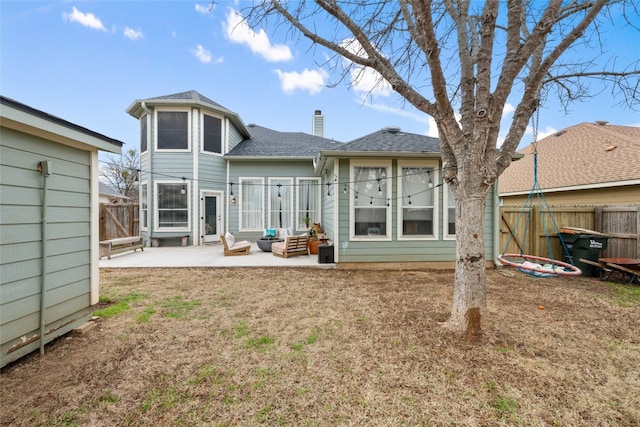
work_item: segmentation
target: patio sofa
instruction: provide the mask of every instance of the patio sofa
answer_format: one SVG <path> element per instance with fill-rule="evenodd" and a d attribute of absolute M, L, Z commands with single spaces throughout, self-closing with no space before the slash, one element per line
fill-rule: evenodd
<path fill-rule="evenodd" d="M 309 235 L 302 235 L 298 236 L 287 236 L 285 240 L 281 242 L 276 242 L 272 244 L 271 248 L 273 256 L 279 256 L 285 258 L 300 255 L 308 255 L 309 251 L 308 247 L 309 239 Z"/>

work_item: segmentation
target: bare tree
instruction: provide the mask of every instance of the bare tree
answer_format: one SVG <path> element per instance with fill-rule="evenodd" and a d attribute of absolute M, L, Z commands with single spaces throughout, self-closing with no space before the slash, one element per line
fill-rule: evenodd
<path fill-rule="evenodd" d="M 378 84 L 390 84 L 394 91 L 417 109 L 434 118 L 438 126 L 445 180 L 451 187 L 456 199 L 456 264 L 452 313 L 446 325 L 473 338 L 481 332 L 481 319 L 486 313 L 486 269 L 483 217 L 488 190 L 509 164 L 531 117 L 545 96 L 558 96 L 566 103 L 589 96 L 589 79 L 597 79 L 612 86 L 629 106 L 637 106 L 640 96 L 638 84 L 639 69 L 637 55 L 621 69 L 613 60 L 598 69 L 600 34 L 604 29 L 630 24 L 629 16 L 638 14 L 637 2 L 601 0 L 548 1 L 520 0 L 473 2 L 469 0 L 413 0 L 363 1 L 355 0 L 277 1 L 273 0 L 251 6 L 242 11 L 249 25 L 285 29 L 291 34 L 301 35 L 335 54 L 325 65 L 348 64 L 338 72 L 341 80 L 367 69 L 375 70 L 379 75 Z M 496 150 L 503 110 L 508 101 L 516 106 L 506 137 L 502 145 Z M 580 49 L 570 58 L 567 52 Z"/>
<path fill-rule="evenodd" d="M 100 176 L 112 187 L 128 198 L 130 202 L 138 202 L 138 182 L 140 161 L 138 152 L 134 149 L 130 149 L 118 156 L 112 155 L 107 155 L 104 164 L 100 169 Z"/>

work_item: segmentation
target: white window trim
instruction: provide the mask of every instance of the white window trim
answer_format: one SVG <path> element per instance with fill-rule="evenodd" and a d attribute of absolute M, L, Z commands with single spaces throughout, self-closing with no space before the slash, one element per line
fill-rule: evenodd
<path fill-rule="evenodd" d="M 159 212 L 158 203 L 160 198 L 159 195 L 158 186 L 164 184 L 175 184 L 184 185 L 187 192 L 187 195 L 190 194 L 190 185 L 191 183 L 188 179 L 185 183 L 181 180 L 156 180 L 154 183 L 154 224 L 153 228 L 154 232 L 190 232 L 191 230 L 190 224 L 193 212 L 191 206 L 190 198 L 187 196 L 187 227 L 175 227 L 159 228 Z"/>
<path fill-rule="evenodd" d="M 448 205 L 449 201 L 449 189 L 448 184 L 444 183 L 443 188 L 443 220 L 442 224 L 443 230 L 443 240 L 455 240 L 457 235 L 448 233 L 449 207 Z M 455 222 L 455 217 L 454 220 Z"/>
<path fill-rule="evenodd" d="M 351 160 L 349 167 L 349 173 L 350 175 L 349 182 L 352 183 L 349 187 L 349 218 L 350 240 L 355 241 L 391 241 L 393 236 L 393 226 L 392 219 L 393 199 L 391 195 L 393 194 L 392 169 L 392 164 L 391 160 L 368 160 L 363 159 L 359 160 Z M 387 189 L 387 197 L 389 200 L 389 205 L 386 209 L 386 214 L 387 234 L 378 236 L 355 236 L 355 192 L 353 189 L 355 186 L 355 176 L 354 172 L 356 167 L 372 167 L 385 168 L 388 182 L 386 187 Z"/>
<path fill-rule="evenodd" d="M 139 126 L 142 127 L 142 120 L 146 121 L 146 150 L 142 151 L 141 149 L 140 151 L 140 155 L 146 154 L 149 152 L 149 148 L 151 140 L 149 121 L 149 113 L 145 113 L 141 116 Z M 142 135 L 141 129 L 139 129 L 139 134 Z"/>
<path fill-rule="evenodd" d="M 265 229 L 264 225 L 265 221 L 265 214 L 264 210 L 265 206 L 265 198 L 264 177 L 239 177 L 238 180 L 239 183 L 237 203 L 238 205 L 238 228 L 240 232 L 247 231 L 261 231 Z M 242 221 L 242 216 L 243 208 L 242 204 L 243 196 L 243 181 L 250 181 L 259 181 L 261 186 L 262 194 L 262 210 L 261 221 L 260 225 L 256 228 L 245 228 L 245 227 Z"/>
<path fill-rule="evenodd" d="M 307 232 L 308 230 L 306 226 L 302 227 L 298 227 L 298 223 L 297 219 L 302 217 L 301 211 L 302 211 L 300 207 L 302 199 L 301 190 L 302 186 L 301 181 L 312 181 L 316 182 L 316 185 L 321 186 L 321 178 L 317 177 L 296 177 L 296 200 L 298 201 L 295 205 L 295 210 L 294 229 L 299 232 Z M 316 202 L 318 212 L 318 216 L 317 220 L 321 225 L 322 221 L 322 198 L 321 196 L 322 192 L 320 188 Z"/>
<path fill-rule="evenodd" d="M 147 197 L 146 203 L 147 207 L 146 212 L 146 225 L 144 228 L 142 225 L 143 221 L 142 220 L 143 216 L 145 216 L 143 209 L 142 199 L 140 199 L 139 207 L 139 211 L 140 231 L 149 231 L 149 200 L 150 196 L 149 185 L 148 180 L 140 182 L 139 194 L 142 194 L 142 187 L 146 185 L 147 189 L 146 193 Z"/>
<path fill-rule="evenodd" d="M 207 112 L 201 112 L 200 115 L 201 130 L 199 138 L 200 153 L 215 157 L 221 157 L 224 153 L 227 145 L 225 139 L 227 122 L 224 116 Z M 220 119 L 221 121 L 221 153 L 216 153 L 204 150 L 204 122 L 205 124 L 204 116 L 208 116 Z"/>
<path fill-rule="evenodd" d="M 409 240 L 418 240 L 431 241 L 439 239 L 439 191 L 437 184 L 439 181 L 439 162 L 436 160 L 405 160 L 398 161 L 397 170 L 397 205 L 396 209 L 397 217 L 397 224 L 396 224 L 398 240 L 406 241 Z M 403 190 L 402 185 L 403 180 L 402 173 L 402 169 L 408 167 L 412 167 L 433 168 L 432 177 L 434 197 L 433 198 L 434 209 L 433 214 L 433 235 L 415 236 L 404 236 L 402 231 L 403 229 L 403 202 L 402 198 Z"/>
<path fill-rule="evenodd" d="M 154 132 L 155 136 L 154 141 L 154 145 L 155 151 L 161 153 L 184 152 L 190 152 L 192 143 L 192 114 L 190 108 L 161 108 L 159 107 L 154 110 Z M 158 112 L 187 112 L 187 149 L 160 149 L 158 146 Z"/>
<path fill-rule="evenodd" d="M 293 178 L 289 177 L 271 177 L 268 179 L 269 187 L 267 202 L 267 220 L 268 228 L 280 228 L 278 224 L 271 224 L 271 214 L 272 210 L 271 201 L 271 193 L 278 191 L 277 185 L 278 183 L 282 184 L 282 187 L 290 187 L 292 190 L 293 182 Z M 290 227 L 283 227 L 286 228 L 294 228 L 293 217 L 294 208 L 293 203 L 293 191 L 290 191 L 289 202 L 291 209 L 289 216 L 289 223 L 293 225 Z"/>

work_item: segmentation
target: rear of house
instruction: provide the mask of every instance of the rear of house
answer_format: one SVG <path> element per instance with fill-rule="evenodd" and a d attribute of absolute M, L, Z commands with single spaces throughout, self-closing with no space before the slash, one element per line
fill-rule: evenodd
<path fill-rule="evenodd" d="M 123 143 L 30 107 L 9 98 L 1 97 L 0 127 L 0 276 L 0 367 L 40 348 L 42 352 L 45 344 L 84 323 L 90 318 L 92 305 L 98 302 L 98 150 L 119 153 Z"/>

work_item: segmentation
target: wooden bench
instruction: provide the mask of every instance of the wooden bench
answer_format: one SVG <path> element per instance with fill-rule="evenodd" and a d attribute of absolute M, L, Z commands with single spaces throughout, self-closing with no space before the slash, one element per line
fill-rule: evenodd
<path fill-rule="evenodd" d="M 286 237 L 285 241 L 273 243 L 271 247 L 273 255 L 286 258 L 299 255 L 309 255 L 309 250 L 308 246 L 309 242 L 309 236 L 305 235 L 299 236 L 290 236 Z"/>
<path fill-rule="evenodd" d="M 99 259 L 101 259 L 105 256 L 109 259 L 111 259 L 111 255 L 137 249 L 144 250 L 144 245 L 142 236 L 133 236 L 100 241 L 99 244 Z"/>

